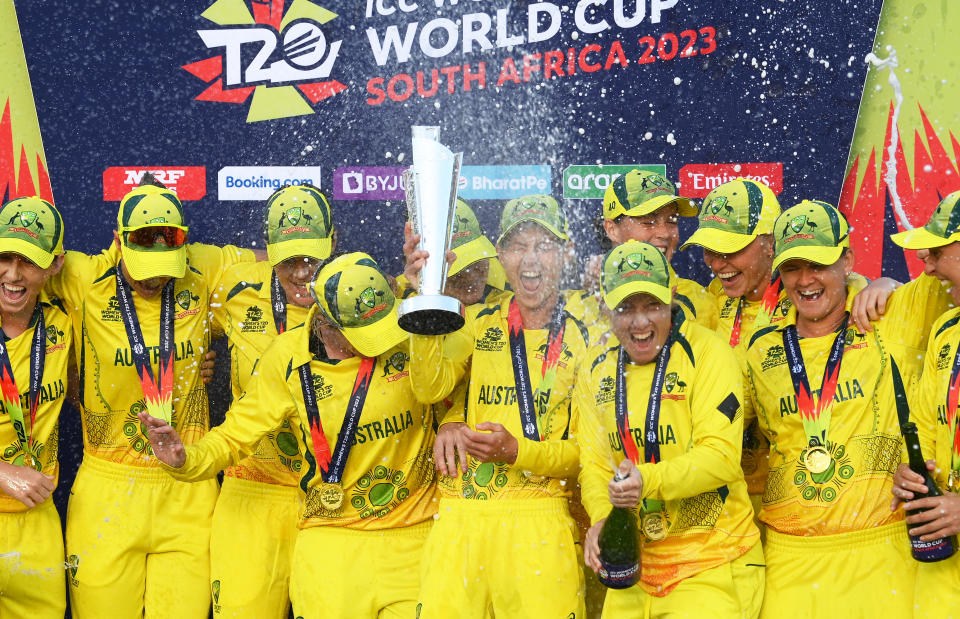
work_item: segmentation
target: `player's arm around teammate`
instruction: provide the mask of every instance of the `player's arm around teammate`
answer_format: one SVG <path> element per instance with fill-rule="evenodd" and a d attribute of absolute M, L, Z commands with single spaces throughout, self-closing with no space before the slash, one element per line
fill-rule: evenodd
<path fill-rule="evenodd" d="M 167 464 L 166 470 L 179 479 L 191 480 L 214 476 L 218 470 L 245 457 L 264 435 L 290 417 L 305 461 L 298 484 L 304 504 L 291 575 L 291 595 L 294 613 L 305 618 L 411 616 L 415 613 L 421 551 L 436 510 L 434 473 L 430 458 L 434 434 L 428 408 L 418 402 L 410 388 L 406 334 L 398 328 L 391 286 L 372 260 L 364 254 L 346 254 L 323 267 L 310 287 L 319 306 L 312 310 L 309 324 L 280 334 L 263 357 L 245 395 L 232 406 L 225 421 L 195 445 L 183 447 L 174 428 L 160 420 L 143 415 L 157 457 Z"/>
<path fill-rule="evenodd" d="M 12 200 L 0 208 L 0 377 L 3 415 L 0 419 L 0 573 L 0 616 L 62 619 L 66 606 L 64 558 L 60 519 L 51 497 L 58 480 L 58 419 L 65 396 L 72 343 L 71 321 L 58 300 L 49 298 L 43 289 L 45 282 L 62 268 L 64 224 L 54 205 L 36 196 Z"/>
<path fill-rule="evenodd" d="M 936 280 L 925 275 L 898 289 L 888 300 L 885 314 L 868 333 L 848 323 L 855 289 L 847 283 L 854 266 L 847 221 L 832 205 L 816 201 L 805 201 L 783 212 L 775 223 L 776 253 L 773 267 L 778 269 L 793 306 L 784 322 L 759 330 L 751 338 L 747 353 L 752 398 L 762 432 L 770 441 L 770 466 L 760 516 L 766 527 L 767 585 L 762 617 L 777 617 L 796 613 L 798 608 L 812 618 L 841 608 L 851 614 L 870 616 L 885 613 L 906 617 L 912 612 L 915 563 L 911 560 L 901 514 L 890 514 L 888 498 L 902 447 L 895 397 L 897 387 L 892 368 L 895 362 L 906 385 L 918 374 L 929 327 L 946 305 L 947 295 Z M 816 557 L 817 570 L 811 570 L 811 557 Z"/>
<path fill-rule="evenodd" d="M 618 344 L 612 348 L 594 347 L 579 372 L 574 396 L 579 418 L 583 499 L 593 523 L 585 544 L 586 564 L 598 571 L 598 534 L 612 505 L 638 510 L 642 540 L 641 581 L 631 589 L 607 591 L 603 617 L 628 617 L 642 609 L 645 616 L 757 617 L 763 595 L 763 555 L 739 461 L 743 420 L 741 374 L 729 348 L 707 329 L 689 320 L 673 302 L 671 275 L 665 257 L 652 245 L 631 241 L 611 249 L 604 261 L 600 281 Z M 616 468 L 630 476 L 621 482 L 610 482 Z"/>
<path fill-rule="evenodd" d="M 914 391 L 910 417 L 917 425 L 927 466 L 944 495 L 914 500 L 914 493 L 927 491 L 922 478 L 911 470 L 905 461 L 900 464 L 894 477 L 892 509 L 919 510 L 916 514 L 905 516 L 911 534 L 920 535 L 922 541 L 932 541 L 960 533 L 960 448 L 958 426 L 958 390 L 960 335 L 960 308 L 954 308 L 941 316 L 932 328 L 919 385 Z M 925 226 L 894 235 L 893 240 L 906 249 L 918 250 L 918 257 L 924 261 L 926 275 L 934 276 L 948 286 L 955 305 L 960 306 L 960 236 L 958 229 L 960 192 L 954 192 L 942 200 Z M 960 594 L 955 586 L 960 579 L 960 554 L 935 563 L 919 563 L 917 571 L 914 617 L 944 617 L 955 615 L 960 607 Z"/>

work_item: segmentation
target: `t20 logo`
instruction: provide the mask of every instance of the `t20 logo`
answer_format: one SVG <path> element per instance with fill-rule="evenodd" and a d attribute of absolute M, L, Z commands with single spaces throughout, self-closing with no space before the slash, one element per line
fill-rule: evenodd
<path fill-rule="evenodd" d="M 300 0 L 287 4 L 288 0 L 255 1 L 250 3 L 217 1 L 202 14 L 219 27 L 199 30 L 198 34 L 206 47 L 218 55 L 183 66 L 188 72 L 210 84 L 196 99 L 206 101 L 244 103 L 253 95 L 246 122 L 251 122 L 313 113 L 312 105 L 347 88 L 337 80 L 328 80 L 339 53 L 342 41 L 329 41 L 321 26 L 338 17 L 334 13 L 308 0 Z"/>

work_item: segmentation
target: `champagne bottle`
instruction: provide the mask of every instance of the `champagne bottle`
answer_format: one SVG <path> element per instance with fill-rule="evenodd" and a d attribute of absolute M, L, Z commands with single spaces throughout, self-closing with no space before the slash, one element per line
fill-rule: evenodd
<path fill-rule="evenodd" d="M 638 522 L 635 514 L 627 508 L 613 507 L 603 525 L 599 536 L 600 558 L 601 567 L 598 574 L 600 582 L 606 587 L 614 589 L 626 589 L 636 584 L 640 577 L 640 555 Z M 618 474 L 614 478 L 615 482 L 626 479 Z"/>
<path fill-rule="evenodd" d="M 926 497 L 942 496 L 942 493 L 929 473 L 921 449 L 916 425 L 911 422 L 903 423 L 901 428 L 909 458 L 909 466 L 911 470 L 924 478 L 924 484 L 928 489 L 927 493 L 914 492 L 914 500 Z M 948 558 L 956 554 L 958 541 L 956 535 L 930 541 L 922 541 L 919 536 L 910 535 L 911 552 L 914 559 L 923 562 L 937 562 Z M 907 515 L 914 515 L 925 510 L 909 510 Z M 908 525 L 908 530 L 918 525 Z"/>

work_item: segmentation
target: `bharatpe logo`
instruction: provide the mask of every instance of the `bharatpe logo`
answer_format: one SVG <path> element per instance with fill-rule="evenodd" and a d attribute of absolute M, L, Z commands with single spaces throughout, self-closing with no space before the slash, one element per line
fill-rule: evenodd
<path fill-rule="evenodd" d="M 190 201 L 199 200 L 206 196 L 206 166 L 113 166 L 105 169 L 103 173 L 103 201 L 120 201 L 130 191 L 140 184 L 145 174 L 149 173 L 167 188 L 175 192 L 181 201 Z"/>
<path fill-rule="evenodd" d="M 204 45 L 216 55 L 181 67 L 208 84 L 195 100 L 240 104 L 250 101 L 246 122 L 252 122 L 312 114 L 317 103 L 348 88 L 337 80 L 328 80 L 339 53 L 341 41 L 328 41 L 323 27 L 339 16 L 311 0 L 255 0 L 250 3 L 218 0 L 201 15 L 216 27 L 196 31 Z"/>
<path fill-rule="evenodd" d="M 550 193 L 552 178 L 551 167 L 547 165 L 510 165 L 508 166 L 462 166 L 458 185 L 458 196 L 465 199 L 490 199 L 505 200 L 538 193 L 543 194 Z"/>
<path fill-rule="evenodd" d="M 306 167 L 284 166 L 227 166 L 218 171 L 218 199 L 229 201 L 262 201 L 267 199 L 278 189 L 285 186 L 310 184 L 317 188 L 321 187 L 321 166 Z"/>

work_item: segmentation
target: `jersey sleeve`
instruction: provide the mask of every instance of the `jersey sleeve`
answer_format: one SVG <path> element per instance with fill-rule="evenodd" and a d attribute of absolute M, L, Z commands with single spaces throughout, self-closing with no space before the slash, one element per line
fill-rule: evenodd
<path fill-rule="evenodd" d="M 743 424 L 743 395 L 741 370 L 732 353 L 720 340 L 716 340 L 698 356 L 696 379 L 691 389 L 690 406 L 693 432 L 691 448 L 681 456 L 655 463 L 644 463 L 638 467 L 643 478 L 643 498 L 670 500 L 686 498 L 724 486 L 744 476 L 740 465 L 742 446 Z"/>
<path fill-rule="evenodd" d="M 571 405 L 570 435 L 565 439 L 555 439 L 540 441 L 534 441 L 525 437 L 517 437 L 518 443 L 518 453 L 514 466 L 531 474 L 557 478 L 571 477 L 576 474 L 579 463 L 579 449 L 575 436 L 576 416 Z"/>
<path fill-rule="evenodd" d="M 929 340 L 924 359 L 922 372 L 917 385 L 910 392 L 910 418 L 917 426 L 922 452 L 926 459 L 935 458 L 937 453 L 938 411 L 943 401 L 938 402 L 949 386 L 940 384 L 944 377 L 937 368 L 941 346 L 949 341 L 949 327 L 941 337 L 936 334 L 946 321 L 957 316 L 957 312 L 951 312 L 939 318 L 933 326 L 933 335 Z M 949 469 L 950 462 L 938 463 L 941 468 Z M 952 358 L 948 358 L 952 363 Z"/>
<path fill-rule="evenodd" d="M 469 323 L 456 332 L 442 336 L 411 335 L 410 347 L 411 351 L 411 366 L 410 371 L 411 385 L 414 395 L 419 402 L 427 404 L 437 402 L 450 395 L 469 370 L 469 364 L 473 346 L 473 332 Z"/>
<path fill-rule="evenodd" d="M 224 270 L 239 263 L 256 261 L 256 256 L 252 250 L 230 245 L 219 246 L 200 243 L 190 243 L 189 248 L 188 260 L 190 266 L 198 270 L 207 278 L 208 283 L 213 289 Z"/>
<path fill-rule="evenodd" d="M 289 394 L 283 372 L 290 360 L 283 347 L 272 346 L 263 356 L 258 373 L 252 377 L 247 390 L 227 411 L 224 423 L 212 429 L 197 443 L 185 447 L 186 461 L 182 467 L 176 468 L 162 465 L 174 478 L 184 481 L 195 481 L 214 477 L 221 470 L 251 455 L 260 439 L 269 432 L 281 425 L 286 418 L 296 416 L 296 407 Z"/>
<path fill-rule="evenodd" d="M 924 350 L 934 322 L 952 306 L 952 300 L 947 290 L 935 277 L 922 273 L 919 277 L 895 290 L 888 300 L 886 312 L 878 323 L 887 327 L 884 332 L 889 337 L 897 337 L 902 345 Z"/>
<path fill-rule="evenodd" d="M 84 297 L 89 291 L 89 287 L 98 274 L 97 270 L 104 271 L 117 261 L 112 258 L 109 249 L 100 254 L 91 256 L 77 251 L 69 251 L 65 252 L 64 264 L 59 273 L 48 279 L 45 285 L 46 290 L 51 297 L 57 297 L 64 301 L 66 306 L 71 310 L 80 306 Z M 114 249 L 114 254 L 119 255 Z"/>
<path fill-rule="evenodd" d="M 578 420 L 577 432 L 580 460 L 579 482 L 581 487 L 581 499 L 592 524 L 607 516 L 612 508 L 608 495 L 607 486 L 613 475 L 613 453 L 605 437 L 604 424 L 599 410 L 592 398 L 590 386 L 590 372 L 585 368 L 581 368 L 576 381 L 573 398 Z"/>

